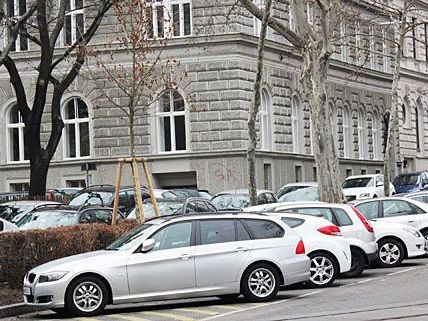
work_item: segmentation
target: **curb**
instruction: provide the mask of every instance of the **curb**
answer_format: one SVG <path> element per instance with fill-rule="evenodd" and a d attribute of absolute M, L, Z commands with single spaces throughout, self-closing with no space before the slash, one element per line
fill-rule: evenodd
<path fill-rule="evenodd" d="M 29 306 L 23 303 L 17 303 L 19 304 L 15 304 L 4 306 L 0 306 L 0 318 L 10 317 L 28 313 L 35 312 L 43 310 L 43 308 L 37 307 Z"/>

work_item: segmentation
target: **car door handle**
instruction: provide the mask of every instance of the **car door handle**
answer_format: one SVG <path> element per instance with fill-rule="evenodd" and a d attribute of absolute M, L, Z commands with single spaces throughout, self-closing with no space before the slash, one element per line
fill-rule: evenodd
<path fill-rule="evenodd" d="M 248 248 L 244 247 L 239 247 L 235 249 L 235 252 L 248 251 Z"/>
<path fill-rule="evenodd" d="M 179 256 L 179 259 L 186 260 L 187 260 L 193 257 L 192 255 L 188 254 L 181 254 L 183 255 Z"/>

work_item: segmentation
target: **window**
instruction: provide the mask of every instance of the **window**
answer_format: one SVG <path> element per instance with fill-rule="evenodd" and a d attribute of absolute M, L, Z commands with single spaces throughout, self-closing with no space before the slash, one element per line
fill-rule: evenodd
<path fill-rule="evenodd" d="M 62 35 L 60 40 L 60 44 L 69 46 L 76 42 L 79 38 L 84 32 L 84 17 L 83 0 L 66 0 L 66 10 L 63 30 Z"/>
<path fill-rule="evenodd" d="M 80 223 L 100 223 L 111 224 L 112 220 L 112 211 L 108 210 L 98 209 L 90 209 L 92 210 L 87 210 L 83 213 L 82 214 L 79 220 Z"/>
<path fill-rule="evenodd" d="M 190 0 L 146 0 L 146 15 L 148 16 L 151 23 L 149 34 L 147 36 L 150 38 L 163 38 L 165 35 L 173 37 L 180 37 L 192 35 L 192 10 Z"/>
<path fill-rule="evenodd" d="M 351 134 L 351 120 L 350 111 L 348 108 L 344 108 L 343 111 L 343 125 L 342 123 L 343 129 L 343 143 L 344 157 L 346 158 L 350 158 L 351 156 L 351 150 L 352 145 Z"/>
<path fill-rule="evenodd" d="M 27 10 L 26 5 L 26 0 L 7 0 L 6 5 L 7 3 L 7 13 L 9 17 L 13 17 L 18 18 L 26 13 Z M 12 46 L 10 51 L 24 51 L 28 50 L 28 38 L 24 34 L 28 32 L 26 26 L 22 26 L 18 34 L 15 42 Z M 6 43 L 11 36 L 12 36 L 8 30 L 8 36 L 4 38 Z"/>
<path fill-rule="evenodd" d="M 303 140 L 302 137 L 303 130 L 302 129 L 301 122 L 302 116 L 300 100 L 297 96 L 293 96 L 292 100 L 291 109 L 292 132 L 293 153 L 301 153 L 302 151 Z"/>
<path fill-rule="evenodd" d="M 160 152 L 186 151 L 186 136 L 185 113 L 185 103 L 183 98 L 179 92 L 175 90 L 168 90 L 158 100 L 158 112 L 157 116 L 158 136 L 159 141 L 158 144 Z"/>
<path fill-rule="evenodd" d="M 421 150 L 420 137 L 419 118 L 418 107 L 415 107 L 415 121 L 416 139 L 416 145 L 417 151 L 419 151 Z"/>
<path fill-rule="evenodd" d="M 286 217 L 282 217 L 281 220 L 290 227 L 293 228 L 297 227 L 301 225 L 305 222 L 305 220 L 296 218 Z"/>
<path fill-rule="evenodd" d="M 353 225 L 353 223 L 349 216 L 348 215 L 345 210 L 338 208 L 333 208 L 334 213 L 338 223 L 338 226 L 346 226 Z"/>
<path fill-rule="evenodd" d="M 247 230 L 240 220 L 238 220 L 236 221 L 237 235 L 237 241 L 242 241 L 251 240 L 251 236 L 249 234 Z"/>
<path fill-rule="evenodd" d="M 366 145 L 365 128 L 364 115 L 363 111 L 360 110 L 358 113 L 358 125 L 357 129 L 358 137 L 359 159 L 365 159 L 366 157 Z"/>
<path fill-rule="evenodd" d="M 410 215 L 414 214 L 413 208 L 410 205 L 410 204 L 404 201 L 398 201 L 392 200 L 394 201 L 383 201 L 383 211 L 384 217 L 392 217 L 406 215 Z"/>
<path fill-rule="evenodd" d="M 382 31 L 382 45 L 383 63 L 383 70 L 386 74 L 387 73 L 389 72 L 390 62 L 389 51 L 389 47 L 388 49 L 389 44 L 387 32 L 384 28 Z"/>
<path fill-rule="evenodd" d="M 29 183 L 27 182 L 23 183 L 10 183 L 9 188 L 11 192 L 15 192 L 28 191 L 29 189 Z"/>
<path fill-rule="evenodd" d="M 314 23 L 314 4 L 310 1 L 308 1 L 307 4 L 307 20 L 309 24 L 313 25 Z"/>
<path fill-rule="evenodd" d="M 425 53 L 425 59 L 428 63 L 428 23 L 424 23 L 424 37 Z"/>
<path fill-rule="evenodd" d="M 16 104 L 12 106 L 9 112 L 8 119 L 6 127 L 7 128 L 8 144 L 8 162 L 22 162 L 28 160 L 29 156 L 25 146 L 25 124 Z"/>
<path fill-rule="evenodd" d="M 261 22 L 258 18 L 254 17 L 254 36 L 258 37 L 260 36 L 261 26 Z M 259 9 L 264 10 L 265 6 L 265 1 L 263 0 L 253 0 L 253 1 L 257 6 Z M 266 33 L 266 39 L 272 39 L 273 35 L 273 29 L 269 27 L 268 26 Z"/>
<path fill-rule="evenodd" d="M 261 104 L 259 113 L 260 121 L 260 142 L 262 150 L 268 150 L 268 151 L 272 150 L 272 130 L 271 126 L 272 122 L 271 109 L 271 101 L 270 96 L 267 90 L 264 87 L 261 91 Z"/>
<path fill-rule="evenodd" d="M 289 17 L 289 26 L 290 30 L 295 31 L 295 22 L 292 10 L 292 8 L 291 4 L 288 5 Z"/>
<path fill-rule="evenodd" d="M 235 220 L 229 219 L 224 220 L 218 219 L 220 220 L 200 220 L 200 241 L 201 245 L 215 244 L 218 243 L 233 242 L 236 240 L 235 231 Z"/>
<path fill-rule="evenodd" d="M 172 224 L 167 226 L 163 228 L 152 236 L 150 238 L 155 240 L 154 251 L 159 250 L 175 249 L 176 248 L 189 247 L 191 244 L 192 226 L 192 222 L 179 222 L 181 223 Z"/>
<path fill-rule="evenodd" d="M 404 103 L 402 105 L 402 111 L 401 109 L 402 115 L 402 122 L 403 126 L 406 126 L 407 122 L 407 116 L 408 102 L 406 97 L 405 96 Z"/>
<path fill-rule="evenodd" d="M 412 40 L 413 58 L 416 59 L 417 57 L 417 38 L 416 31 L 417 23 L 417 19 L 413 17 L 412 20 Z"/>
<path fill-rule="evenodd" d="M 378 201 L 374 201 L 372 202 L 368 202 L 357 205 L 356 207 L 359 211 L 365 218 L 369 220 L 372 219 L 377 219 L 379 216 L 379 212 L 378 214 L 379 208 L 379 203 Z"/>
<path fill-rule="evenodd" d="M 90 157 L 90 141 L 88 108 L 84 101 L 75 97 L 67 101 L 64 106 L 63 113 L 63 118 L 65 126 L 64 153 L 64 158 L 75 158 Z"/>
<path fill-rule="evenodd" d="M 248 228 L 255 239 L 281 238 L 284 234 L 284 230 L 274 222 L 268 220 L 248 219 L 243 220 Z"/>
<path fill-rule="evenodd" d="M 293 212 L 301 214 L 315 216 L 323 218 L 337 225 L 336 219 L 333 215 L 332 211 L 328 208 L 296 208 L 292 210 L 294 211 Z"/>
<path fill-rule="evenodd" d="M 346 24 L 345 20 L 342 20 L 340 23 L 340 38 L 339 40 L 341 44 L 341 60 L 345 62 L 347 62 L 349 57 L 347 37 L 346 30 Z"/>
<path fill-rule="evenodd" d="M 374 114 L 373 112 L 372 125 L 372 132 L 373 156 L 375 160 L 377 160 L 381 159 L 381 135 L 380 120 L 379 116 L 377 112 L 375 112 Z"/>
<path fill-rule="evenodd" d="M 77 179 L 73 180 L 66 180 L 66 187 L 79 188 L 85 188 L 86 186 L 86 181 L 83 179 Z"/>
<path fill-rule="evenodd" d="M 295 182 L 301 182 L 303 180 L 302 173 L 302 166 L 298 165 L 296 165 L 295 168 Z"/>
<path fill-rule="evenodd" d="M 354 56 L 355 63 L 360 64 L 362 64 L 363 60 L 363 56 L 361 50 L 362 50 L 361 35 L 361 30 L 359 21 L 356 21 L 355 24 L 355 58 Z"/>
<path fill-rule="evenodd" d="M 369 29 L 370 47 L 370 56 L 369 54 L 370 67 L 371 69 L 375 69 L 376 67 L 376 41 L 374 27 L 372 24 L 370 27 L 369 25 Z"/>

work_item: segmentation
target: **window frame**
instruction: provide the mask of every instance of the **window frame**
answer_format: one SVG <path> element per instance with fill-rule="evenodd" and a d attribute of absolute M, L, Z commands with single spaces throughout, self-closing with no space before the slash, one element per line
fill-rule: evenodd
<path fill-rule="evenodd" d="M 272 126 L 273 122 L 272 107 L 272 98 L 267 88 L 263 87 L 260 91 L 261 102 L 260 106 L 259 115 L 259 123 L 260 149 L 264 151 L 273 151 L 273 139 Z"/>
<path fill-rule="evenodd" d="M 7 153 L 6 151 L 7 159 L 7 163 L 14 164 L 25 164 L 29 163 L 29 159 L 25 159 L 25 141 L 24 137 L 25 133 L 25 124 L 22 116 L 17 106 L 17 102 L 13 102 L 15 103 L 10 104 L 7 109 L 6 120 L 6 141 Z M 13 148 L 11 139 L 12 139 L 11 131 L 14 129 L 18 129 L 18 138 L 19 160 L 12 160 L 12 153 L 11 148 Z M 16 106 L 18 114 L 18 123 L 11 123 L 11 113 Z"/>
<path fill-rule="evenodd" d="M 238 230 L 236 220 L 235 218 L 227 218 L 224 217 L 220 218 L 211 218 L 196 220 L 196 246 L 209 246 L 221 244 L 225 244 L 235 242 L 239 241 L 238 240 Z M 201 222 L 206 222 L 209 221 L 232 221 L 234 227 L 233 232 L 234 230 L 234 241 L 219 242 L 206 244 L 202 244 L 201 226 Z M 247 231 L 251 238 L 251 235 L 247 228 Z"/>
<path fill-rule="evenodd" d="M 302 105 L 300 97 L 297 95 L 293 95 L 291 101 L 291 113 L 292 147 L 292 152 L 295 154 L 302 154 L 303 152 L 301 144 L 304 140 L 302 139 L 304 132 L 302 124 L 302 117 L 303 119 L 302 110 Z"/>
<path fill-rule="evenodd" d="M 22 36 L 18 33 L 15 41 L 14 48 L 11 49 L 11 52 L 25 52 L 30 50 L 30 42 L 28 38 L 29 37 L 26 37 L 26 41 L 27 49 L 21 49 L 21 38 Z M 25 0 L 25 10 L 24 12 L 20 12 L 20 0 L 9 0 L 14 3 L 13 4 L 13 13 L 14 17 L 18 19 L 19 18 L 24 14 L 25 14 L 27 10 L 28 2 Z M 3 46 L 6 46 L 9 41 L 10 36 L 9 31 L 7 27 L 4 22 L 2 24 L 4 28 L 4 33 L 0 36 L 3 37 Z M 5 11 L 8 15 L 9 11 L 9 5 L 8 1 L 5 1 Z M 24 30 L 28 28 L 24 25 Z"/>
<path fill-rule="evenodd" d="M 62 102 L 61 112 L 61 116 L 64 124 L 63 133 L 62 143 L 63 151 L 63 160 L 75 160 L 88 159 L 92 157 L 93 153 L 93 130 L 91 118 L 91 110 L 92 110 L 86 100 L 81 97 L 77 96 L 70 96 Z M 85 156 L 81 156 L 80 145 L 80 123 L 88 123 L 89 155 Z M 75 139 L 76 157 L 68 157 L 67 154 L 67 130 L 66 132 L 67 125 L 74 125 L 75 131 L 74 135 Z M 88 118 L 76 118 L 78 115 L 78 104 L 76 104 L 77 100 L 81 100 L 85 104 L 87 108 Z M 75 112 L 75 119 L 66 119 L 65 115 L 67 106 L 71 100 L 74 100 Z"/>
<path fill-rule="evenodd" d="M 160 232 L 164 229 L 177 224 L 185 223 L 190 222 L 191 224 L 191 232 L 190 245 L 187 247 L 192 247 L 196 245 L 196 235 L 195 220 L 180 220 L 182 221 L 174 222 L 168 222 L 167 224 L 163 225 L 151 233 L 145 240 L 152 239 L 154 235 Z M 141 244 L 134 253 L 141 253 L 141 250 L 142 244 Z M 179 248 L 174 248 L 172 249 L 155 250 L 155 252 L 169 250 L 175 250 Z M 147 253 L 150 253 L 153 251 L 153 248 L 152 250 Z M 182 247 L 180 248 L 184 248 L 186 247 Z"/>
<path fill-rule="evenodd" d="M 85 0 L 82 0 L 82 7 L 81 9 L 77 9 L 75 8 L 75 4 L 76 0 L 67 0 L 65 1 L 69 1 L 70 7 L 68 12 L 66 11 L 64 15 L 64 24 L 62 29 L 58 38 L 58 43 L 60 47 L 72 46 L 77 40 L 76 24 L 77 24 L 76 20 L 76 16 L 80 14 L 82 14 L 83 18 L 83 28 L 82 33 L 84 33 L 86 29 L 85 22 L 86 22 L 85 15 Z M 65 31 L 66 26 L 65 22 L 67 16 L 71 16 L 71 44 L 67 44 L 66 41 L 65 37 L 66 37 Z M 59 6 L 60 5 L 60 1 L 59 0 L 58 5 Z"/>
<path fill-rule="evenodd" d="M 352 114 L 349 108 L 350 107 L 345 106 L 343 109 L 342 119 L 343 139 L 342 138 L 344 158 L 351 158 L 352 152 L 352 134 L 351 129 L 352 125 L 351 120 L 352 122 Z"/>
<path fill-rule="evenodd" d="M 358 146 L 359 150 L 359 159 L 366 159 L 367 157 L 367 151 L 366 147 L 367 147 L 366 141 L 367 141 L 366 137 L 365 122 L 365 114 L 362 109 L 358 110 L 357 123 Z"/>
<path fill-rule="evenodd" d="M 161 112 L 161 103 L 160 105 L 161 96 L 165 94 L 166 90 L 157 96 L 155 108 L 156 108 L 155 121 L 155 128 L 156 138 L 155 142 L 156 146 L 156 152 L 159 154 L 167 154 L 184 153 L 190 151 L 190 142 L 189 138 L 190 134 L 189 117 L 189 110 L 188 105 L 184 96 L 180 90 L 176 89 L 172 89 L 169 91 L 170 97 L 170 112 Z M 186 148 L 183 150 L 176 150 L 175 127 L 175 118 L 180 116 L 184 116 L 185 136 L 185 140 Z M 161 150 L 163 134 L 161 130 L 160 122 L 161 118 L 165 118 L 167 117 L 170 119 L 171 151 Z M 182 98 L 184 102 L 184 111 L 173 111 L 173 91 L 176 91 Z"/>

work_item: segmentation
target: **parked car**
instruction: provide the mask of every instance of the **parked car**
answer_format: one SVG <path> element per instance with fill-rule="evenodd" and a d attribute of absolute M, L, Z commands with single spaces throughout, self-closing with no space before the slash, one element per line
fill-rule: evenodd
<path fill-rule="evenodd" d="M 303 203 L 294 203 L 290 202 L 281 206 L 277 206 L 272 210 L 275 212 L 297 213 L 307 215 L 322 217 L 339 227 L 343 235 L 350 244 L 352 260 L 350 271 L 346 274 L 349 276 L 359 276 L 363 271 L 365 266 L 376 260 L 378 247 L 372 226 L 357 209 L 346 204 L 331 204 L 319 202 Z M 248 208 L 244 211 L 252 211 L 252 208 Z"/>
<path fill-rule="evenodd" d="M 216 194 L 211 200 L 211 201 L 219 211 L 224 211 L 233 210 L 238 211 L 248 206 L 249 204 L 249 195 L 247 189 L 237 189 L 235 190 L 224 191 Z M 273 203 L 277 202 L 277 198 L 273 192 L 268 190 L 258 190 L 257 192 L 258 204 L 264 204 Z"/>
<path fill-rule="evenodd" d="M 24 215 L 32 211 L 37 208 L 44 206 L 47 204 L 55 204 L 60 205 L 60 203 L 48 201 L 40 201 L 24 200 L 22 201 L 12 201 L 0 204 L 0 218 L 4 219 L 12 223 L 16 223 Z"/>
<path fill-rule="evenodd" d="M 379 249 L 377 259 L 377 264 L 382 267 L 393 267 L 401 265 L 401 264 L 404 259 L 421 256 L 426 254 L 427 247 L 426 244 L 427 242 L 421 233 L 415 228 L 404 224 L 381 221 L 371 221 L 375 234 Z"/>
<path fill-rule="evenodd" d="M 347 272 L 351 269 L 351 254 L 349 242 L 343 237 L 339 227 L 322 218 L 305 215 L 297 214 L 280 213 L 281 220 L 296 231 L 302 237 L 308 257 L 311 259 L 310 280 L 311 285 L 315 287 L 324 287 L 331 286 L 339 274 Z"/>
<path fill-rule="evenodd" d="M 208 193 L 209 192 L 204 190 L 188 189 L 154 189 L 155 197 L 158 198 L 182 198 L 199 197 L 211 200 L 212 196 L 212 195 Z"/>
<path fill-rule="evenodd" d="M 25 276 L 23 290 L 25 304 L 39 306 L 59 311 L 65 310 L 74 315 L 89 316 L 101 313 L 107 304 L 135 303 L 145 301 L 212 296 L 227 298 L 241 294 L 250 301 L 259 302 L 269 301 L 275 297 L 280 286 L 303 282 L 309 279 L 310 262 L 305 253 L 304 244 L 299 235 L 278 218 L 252 214 L 238 213 L 219 213 L 215 214 L 172 216 L 151 220 L 130 231 L 104 250 L 64 258 L 47 263 L 33 269 Z"/>
<path fill-rule="evenodd" d="M 304 189 L 311 187 L 318 187 L 318 183 L 316 182 L 299 182 L 295 183 L 291 183 L 287 184 L 282 187 L 276 192 L 276 196 L 278 200 L 280 200 L 282 196 L 286 195 L 287 194 L 292 193 L 299 190 Z"/>
<path fill-rule="evenodd" d="M 159 207 L 160 216 L 175 215 L 183 214 L 187 213 L 204 212 L 217 212 L 216 207 L 209 201 L 203 198 L 199 198 L 191 197 L 193 198 L 181 199 L 177 198 L 171 199 L 157 199 L 158 209 Z M 156 216 L 153 205 L 151 199 L 146 199 L 143 203 L 144 216 L 146 220 L 154 218 Z M 127 219 L 136 219 L 136 208 L 134 208 L 127 217 Z"/>
<path fill-rule="evenodd" d="M 84 188 L 76 188 L 69 187 L 65 188 L 61 188 L 47 189 L 46 192 L 46 196 L 48 200 L 50 200 L 62 198 L 66 199 L 70 198 L 75 194 L 83 189 Z"/>
<path fill-rule="evenodd" d="M 396 194 L 414 192 L 422 190 L 425 188 L 428 188 L 428 172 L 413 172 L 411 173 L 404 173 L 399 175 L 393 180 L 393 184 L 395 188 Z"/>
<path fill-rule="evenodd" d="M 357 202 L 354 205 L 366 218 L 370 220 L 400 223 L 412 226 L 421 232 L 424 237 L 428 240 L 428 204 L 426 204 L 410 198 L 396 197 L 390 197 L 388 198 L 384 198 L 373 200 L 369 200 Z"/>
<path fill-rule="evenodd" d="M 115 187 L 111 185 L 94 185 L 78 192 L 68 201 L 67 205 L 72 206 L 97 205 L 108 206 L 113 207 L 115 191 Z M 134 187 L 121 187 L 119 194 L 119 208 L 123 214 L 128 214 L 135 206 L 135 202 Z M 143 200 L 150 197 L 149 193 L 146 187 L 142 187 L 141 191 Z"/>
<path fill-rule="evenodd" d="M 17 231 L 19 230 L 17 226 L 4 219 L 0 218 L 0 233 L 5 232 Z"/>
<path fill-rule="evenodd" d="M 424 203 L 428 203 L 428 189 L 427 191 L 423 191 L 410 193 L 406 194 L 401 194 L 399 195 L 405 198 L 408 198 L 419 201 Z"/>
<path fill-rule="evenodd" d="M 20 230 L 41 229 L 54 228 L 64 226 L 70 226 L 88 223 L 99 223 L 112 224 L 112 216 L 113 208 L 96 205 L 89 205 L 79 209 L 66 206 L 46 206 L 28 213 L 19 220 L 16 224 Z M 124 219 L 124 218 L 122 213 L 118 212 L 118 220 Z"/>
<path fill-rule="evenodd" d="M 351 176 L 345 179 L 342 185 L 342 190 L 345 197 L 348 202 L 353 201 L 357 199 L 363 199 L 381 197 L 385 197 L 384 188 L 384 175 L 380 174 L 372 174 L 366 175 Z M 390 187 L 391 195 L 395 194 L 394 186 L 390 182 Z"/>

